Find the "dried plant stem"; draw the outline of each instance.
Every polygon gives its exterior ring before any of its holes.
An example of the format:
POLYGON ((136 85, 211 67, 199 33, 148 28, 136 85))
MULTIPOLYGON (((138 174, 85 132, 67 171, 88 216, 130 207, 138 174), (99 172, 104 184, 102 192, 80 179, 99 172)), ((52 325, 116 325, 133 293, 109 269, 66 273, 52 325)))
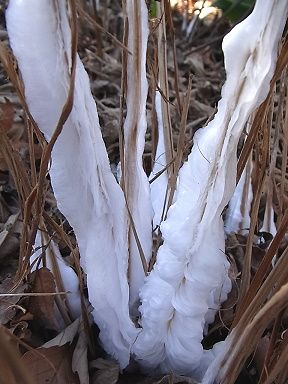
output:
MULTIPOLYGON (((127 91, 127 51, 122 47, 122 59, 121 80, 120 103, 119 129, 119 152, 120 156, 121 176, 120 184, 124 194, 126 193, 124 179, 121 175, 124 175, 124 166, 125 162, 124 157, 124 107, 125 95, 127 91)), ((126 0, 122 0, 123 18, 123 45, 127 47, 128 41, 128 22, 126 8, 126 0)))
POLYGON ((275 294, 256 314, 252 321, 250 323, 246 323, 245 330, 244 328, 240 335, 239 329, 235 341, 235 345, 233 342, 233 351, 230 350, 227 354, 227 359, 225 364, 226 376, 221 380, 221 384, 230 384, 235 382, 242 366, 247 358, 252 352, 256 346, 268 323, 278 315, 281 311, 287 307, 288 283, 286 283, 275 294))
POLYGON ((271 263, 273 257, 276 253, 280 245, 280 243, 286 232, 288 227, 288 208, 283 217, 283 219, 274 238, 273 239, 268 250, 261 263, 252 281, 248 291, 239 306, 235 316, 234 321, 232 325, 232 328, 238 323, 246 308, 248 307, 255 297, 256 292, 257 292, 266 276, 271 263))
POLYGON ((188 112, 190 104, 190 100, 192 88, 192 76, 190 76, 189 79, 187 93, 185 98, 184 103, 181 119, 179 136, 178 139, 177 150, 175 158, 175 162, 174 171, 170 178, 169 183, 169 196, 168 201, 165 212, 167 212, 172 203, 174 195, 176 188, 177 179, 179 171, 183 157, 183 154, 185 146, 185 135, 188 112))
POLYGON ((276 358, 274 362, 273 362, 270 375, 269 374, 268 380, 272 380, 268 382, 270 383, 275 379, 277 375, 277 384, 285 384, 287 383, 288 373, 287 358, 288 350, 288 334, 286 331, 283 336, 283 340, 281 344, 282 348, 277 360, 276 358))
POLYGON ((237 166, 237 183, 240 178, 248 159, 254 145, 257 137, 257 133, 263 125, 266 114, 269 107, 270 102, 273 89, 277 79, 281 76, 281 74, 288 62, 288 40, 286 40, 283 45, 279 54, 274 75, 271 81, 270 86, 270 91, 265 100, 260 106, 257 111, 250 131, 248 135, 247 139, 240 155, 237 166))
POLYGON ((254 234, 255 230, 258 220, 258 214, 260 202, 261 197, 264 186, 265 178, 266 164, 268 156, 269 146, 269 134, 270 132, 268 123, 262 129, 260 134, 259 132, 260 139, 257 143, 258 147, 258 156, 255 162, 255 168, 257 171, 257 182, 256 189, 254 193, 252 204, 251 219, 250 228, 247 241, 242 272, 241 278, 241 282, 239 294, 239 304, 241 301, 248 291, 250 284, 251 272, 251 266, 252 250, 254 239, 254 234))
POLYGON ((99 31, 105 35, 117 46, 128 52, 129 52, 126 45, 125 45, 103 27, 85 11, 79 1, 80 0, 76 0, 77 4, 77 10, 80 16, 85 20, 99 31))
POLYGON ((182 108, 182 104, 180 99, 179 84, 179 73, 177 59, 177 52, 176 48, 175 31, 172 17, 172 13, 170 4, 169 0, 164 0, 165 12, 165 14, 167 18, 167 22, 169 27, 169 31, 172 43, 173 51, 174 76, 174 87, 176 95, 178 111, 180 117, 181 116, 182 108))
POLYGON ((11 342, 9 337, 2 326, 0 328, 0 359, 1 375, 0 382, 4 384, 4 381, 2 381, 4 373, 6 373, 5 378, 5 383, 9 382, 8 381, 13 383, 20 382, 24 384, 35 384, 35 382, 31 377, 27 369, 21 361, 20 356, 18 352, 11 342))
POLYGON ((33 186, 35 186, 37 182, 37 176, 35 162, 34 139, 33 141, 34 136, 34 132, 33 127, 30 121, 30 120, 27 119, 27 120, 26 124, 28 129, 28 133, 29 153, 30 160, 31 176, 31 181, 33 186))
POLYGON ((259 383, 260 384, 264 383, 265 380, 270 376, 268 372, 268 368, 270 364, 270 360, 272 356, 274 350, 281 325, 281 321, 285 311, 283 310, 275 319, 271 335, 268 349, 267 349, 265 358, 262 371, 260 376, 259 383))
MULTIPOLYGON (((281 222, 283 214, 285 193, 285 186, 287 189, 287 182, 286 177, 287 173, 288 145, 288 112, 287 114, 288 108, 288 98, 286 95, 286 102, 284 101, 285 104, 284 109, 286 112, 285 117, 282 122, 282 142, 283 148, 282 153, 281 176, 280 188, 279 199, 279 210, 278 215, 277 222, 281 222)), ((286 66, 285 75, 285 81, 286 91, 288 94, 288 69, 286 66)))
POLYGON ((148 88, 148 84, 146 74, 146 65, 147 43, 149 31, 148 20, 148 11, 144 0, 128 0, 122 5, 126 6, 124 12, 128 18, 128 48, 132 54, 127 57, 127 78, 126 97, 127 113, 123 128, 124 134, 124 164, 122 176, 123 180, 123 187, 127 209, 129 262, 128 270, 128 274, 130 289, 130 312, 137 316, 139 301, 139 290, 143 283, 148 269, 147 265, 151 257, 152 249, 152 209, 149 184, 147 176, 144 171, 143 166, 143 156, 147 126, 146 107, 148 88))
MULTIPOLYGON (((162 115, 164 130, 164 140, 166 153, 166 164, 170 163, 174 155, 172 129, 170 112, 169 97, 168 77, 167 54, 167 45, 166 26, 165 7, 162 1, 159 3, 157 3, 157 15, 160 21, 158 28, 158 48, 159 86, 161 90, 161 93, 163 96, 161 104, 162 104, 162 115)), ((168 168, 168 176, 174 173, 173 163, 170 171, 168 168)))

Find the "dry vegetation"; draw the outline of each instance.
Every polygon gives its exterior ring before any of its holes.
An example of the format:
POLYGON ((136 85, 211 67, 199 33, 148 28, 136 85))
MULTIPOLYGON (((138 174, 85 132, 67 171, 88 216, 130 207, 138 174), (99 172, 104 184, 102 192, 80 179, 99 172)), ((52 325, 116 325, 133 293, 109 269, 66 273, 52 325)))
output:
MULTIPOLYGON (((53 238, 58 244, 63 257, 77 270, 83 298, 86 296, 85 279, 81 272, 77 245, 69 224, 57 209, 47 174, 52 143, 47 144, 29 112, 23 94, 23 86, 8 46, 2 5, 0 58, 2 63, 0 75, 0 327, 0 383, 55 383, 79 383, 78 375, 73 373, 72 369, 85 379, 89 367, 90 383, 190 383, 191 379, 172 376, 154 379, 144 377, 136 372, 120 375, 116 364, 108 360, 97 343, 97 328, 89 321, 89 311, 83 299, 83 322, 71 325, 71 319, 66 306, 60 277, 43 268, 31 273, 29 263, 38 226, 45 230, 48 241, 53 238), (67 327, 61 339, 57 339, 46 348, 40 347, 55 337, 59 328, 53 309, 56 301, 67 327), (86 356, 85 340, 88 340, 88 355, 86 356)), ((287 383, 288 377, 288 311, 288 264, 287 260, 288 194, 287 156, 288 150, 288 79, 287 75, 288 43, 284 38, 269 96, 250 120, 249 134, 243 131, 243 139, 239 146, 238 173, 239 177, 251 153, 253 158, 252 180, 254 195, 251 210, 251 225, 247 235, 233 234, 227 237, 226 252, 231 262, 231 276, 234 286, 228 300, 224 305, 204 341, 206 347, 225 337, 229 330, 237 324, 237 341, 229 355, 230 371, 225 383, 250 383, 287 383), (261 230, 265 208, 274 207, 277 232, 275 236, 261 230), (274 257, 274 269, 271 263, 274 257)), ((194 132, 213 116, 224 78, 221 48, 221 39, 231 26, 221 18, 208 25, 199 21, 191 39, 181 31, 182 18, 180 14, 173 13, 173 27, 168 13, 167 36, 168 40, 167 61, 170 96, 169 102, 174 148, 179 147, 183 160, 191 147, 194 132), (185 101, 189 83, 191 88, 189 106, 185 101), (181 118, 187 104, 187 122, 181 118)), ((98 12, 83 1, 78 3, 78 50, 90 77, 92 90, 97 103, 102 131, 111 163, 116 165, 120 160, 119 135, 126 104, 121 105, 122 85, 122 58, 126 56, 122 44, 123 27, 120 1, 105 1, 98 12)), ((155 135, 157 122, 153 102, 153 90, 156 86, 156 38, 157 20, 151 20, 151 32, 149 40, 148 73, 150 88, 148 99, 148 128, 144 160, 145 171, 149 173, 155 157, 155 135)), ((68 100, 63 119, 71 107, 68 100)), ((59 134, 62 126, 59 122, 59 134)))

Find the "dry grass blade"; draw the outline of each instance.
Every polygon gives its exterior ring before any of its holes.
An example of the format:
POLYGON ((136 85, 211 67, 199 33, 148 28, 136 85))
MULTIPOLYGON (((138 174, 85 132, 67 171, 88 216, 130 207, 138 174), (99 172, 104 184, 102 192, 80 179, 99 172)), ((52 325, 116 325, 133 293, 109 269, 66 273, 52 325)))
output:
MULTIPOLYGON (((165 9, 164 3, 160 2, 162 3, 157 4, 157 15, 160 21, 158 27, 158 54, 159 88, 161 89, 162 101, 161 99, 162 111, 162 115, 164 131, 164 141, 165 147, 166 163, 170 163, 174 156, 173 141, 172 129, 170 112, 169 97, 168 75, 167 54, 166 26, 165 9)), ((172 175, 174 173, 173 164, 170 171, 168 168, 168 175, 172 175)))
POLYGON ((1 372, 0 383, 3 384, 9 383, 10 384, 15 384, 19 383, 28 384, 36 384, 34 380, 31 377, 28 370, 21 361, 20 356, 18 352, 11 341, 7 333, 5 332, 3 327, 0 327, 0 364, 1 372))
POLYGON ((172 163, 176 161, 176 154, 173 159, 162 169, 158 172, 157 173, 154 177, 149 180, 150 185, 151 184, 166 171, 170 167, 172 163))
POLYGON ((153 39, 153 58, 151 64, 148 55, 147 60, 147 66, 150 73, 151 79, 149 88, 151 100, 152 107, 151 108, 151 148, 152 146, 151 152, 152 152, 151 156, 152 170, 154 163, 155 165, 157 148, 159 137, 159 129, 157 116, 156 105, 156 96, 157 82, 157 78, 155 74, 157 73, 157 49, 155 43, 153 39))
POLYGON ((103 27, 86 12, 78 0, 77 3, 77 10, 80 16, 99 31, 108 37, 115 45, 120 47, 122 49, 128 53, 130 53, 128 49, 127 50, 127 46, 120 41, 103 27))
POLYGON ((224 378, 221 381, 222 384, 230 384, 235 382, 242 367, 249 356, 253 351, 263 333, 270 321, 276 317, 278 313, 279 313, 288 306, 287 300, 288 290, 288 284, 285 284, 259 311, 252 320, 245 328, 241 334, 237 335, 233 344, 233 348, 227 354, 227 359, 224 365, 226 374, 224 378))
POLYGON ((148 274, 148 267, 146 259, 144 253, 135 225, 131 212, 128 205, 127 199, 125 193, 124 194, 126 205, 126 207, 130 223, 130 227, 132 231, 138 249, 141 262, 145 276, 149 275, 148 274))
MULTIPOLYGON (((121 81, 120 104, 119 128, 119 152, 120 156, 121 174, 124 175, 124 166, 125 162, 124 157, 124 105, 125 95, 127 92, 127 57, 128 53, 127 52, 123 47, 122 52, 122 60, 121 81)), ((123 45, 127 47, 128 41, 128 20, 126 10, 126 4, 127 3, 123 2, 123 12, 124 16, 123 27, 123 45)), ((120 183, 122 189, 125 195, 125 185, 124 180, 125 179, 121 178, 120 183)))
MULTIPOLYGON (((281 380, 281 383, 287 383, 287 363, 288 349, 288 345, 286 345, 286 346, 282 352, 276 363, 264 384, 271 384, 276 381, 276 379, 278 375, 282 375, 284 372, 286 377, 282 376, 284 381, 281 380)), ((280 380, 277 380, 277 384, 279 383, 280 384, 280 380)))
POLYGON ((277 80, 280 76, 288 62, 288 40, 286 40, 281 49, 277 62, 275 72, 270 84, 270 91, 265 100, 258 109, 256 114, 250 131, 246 141, 239 158, 237 166, 237 183, 241 176, 250 154, 255 143, 257 137, 257 133, 262 126, 269 107, 272 91, 277 80))
POLYGON ((31 188, 30 182, 28 176, 27 171, 19 154, 13 148, 6 134, 7 133, 0 133, 0 149, 11 173, 15 182, 18 194, 22 202, 21 206, 23 207, 28 196, 30 192, 31 188))
POLYGON ((281 350, 279 354, 274 360, 271 365, 271 367, 269 375, 267 379, 267 380, 271 380, 271 378, 273 382, 277 375, 277 384, 287 384, 288 374, 287 357, 288 353, 287 349, 288 343, 288 336, 287 329, 285 333, 281 335, 281 339, 284 339, 281 343, 281 350))
POLYGON ((26 293, 0 293, 0 297, 22 297, 26 296, 27 297, 50 296, 66 295, 70 293, 68 292, 32 292, 28 292, 26 293))
POLYGON ((281 303, 275 304, 278 309, 271 309, 271 304, 279 299, 279 292, 283 292, 282 288, 285 286, 285 293, 288 288, 288 273, 287 266, 288 246, 258 291, 254 296, 249 305, 243 308, 239 322, 231 334, 232 342, 223 360, 224 369, 226 384, 233 383, 243 365, 257 345, 264 331, 269 325, 273 319, 277 318, 287 306, 287 299, 285 303, 285 294, 281 295, 281 303), (272 298, 264 305, 265 301, 272 296, 272 298), (237 368, 234 372, 234 366, 237 368))
POLYGON ((37 176, 35 158, 35 154, 34 137, 34 133, 32 124, 31 123, 29 119, 27 122, 28 133, 29 153, 30 162, 31 176, 31 183, 34 187, 36 185, 37 181, 37 176))
MULTIPOLYGON (((1 107, 0 124, 0 150, 6 163, 8 166, 8 168, 12 174, 15 182, 18 194, 22 202, 21 206, 23 207, 27 196, 29 194, 31 187, 26 168, 25 167, 20 157, 19 153, 14 150, 9 140, 7 135, 8 131, 12 128, 14 117, 14 105, 6 99, 6 103, 1 107)), ((1 52, 1 46, 0 49, 1 52)))
POLYGON ((270 295, 275 292, 283 285, 288 281, 288 273, 287 268, 285 268, 287 261, 288 249, 287 247, 281 256, 276 265, 270 273, 253 299, 243 314, 243 315, 239 322, 239 329, 251 320, 257 313, 263 304, 270 295))
MULTIPOLYGON (((279 222, 281 222, 283 213, 283 210, 285 202, 285 186, 287 189, 287 173, 288 151, 288 112, 287 114, 288 108, 288 98, 286 95, 286 102, 284 108, 286 112, 285 117, 283 120, 282 137, 282 146, 283 144, 282 156, 281 175, 279 195, 279 216, 277 220, 279 222)), ((286 90, 288 90, 288 67, 286 67, 286 70, 284 79, 286 90)))
MULTIPOLYGON (((269 345, 266 352, 265 359, 263 365, 262 371, 260 376, 259 383, 260 384, 264 383, 266 379, 270 378, 269 371, 270 366, 272 358, 273 352, 278 350, 276 344, 278 335, 281 334, 281 325, 282 319, 285 313, 285 311, 283 311, 279 313, 279 314, 276 318, 274 324, 271 334, 270 339, 269 345)), ((288 340, 286 336, 286 338, 286 345, 287 347, 287 342, 288 340)))
MULTIPOLYGON (((266 276, 271 263, 273 257, 276 253, 280 245, 280 243, 286 232, 288 227, 288 209, 287 209, 284 216, 281 224, 277 232, 270 245, 267 252, 262 261, 252 281, 248 291, 244 297, 238 308, 234 319, 233 326, 235 326, 238 322, 245 310, 249 305, 252 301, 266 276)), ((267 282, 267 278, 265 282, 267 282)))
POLYGON ((242 272, 241 277, 241 282, 239 296, 239 304, 243 298, 248 291, 250 285, 251 275, 251 268, 252 250, 254 239, 254 234, 256 226, 258 222, 258 214, 262 192, 264 187, 266 171, 266 165, 268 157, 269 149, 269 139, 270 131, 269 122, 266 120, 266 124, 262 126, 261 130, 258 134, 257 149, 255 152, 255 157, 254 161, 256 181, 254 187, 254 194, 252 203, 251 218, 250 227, 246 247, 242 272))
POLYGON ((169 28, 169 32, 172 43, 173 51, 174 76, 174 84, 177 102, 179 116, 181 116, 182 109, 181 100, 180 102, 179 83, 179 72, 177 58, 176 42, 175 35, 175 30, 172 17, 172 13, 170 3, 168 0, 165 0, 164 3, 165 9, 165 13, 167 20, 167 21, 169 28))

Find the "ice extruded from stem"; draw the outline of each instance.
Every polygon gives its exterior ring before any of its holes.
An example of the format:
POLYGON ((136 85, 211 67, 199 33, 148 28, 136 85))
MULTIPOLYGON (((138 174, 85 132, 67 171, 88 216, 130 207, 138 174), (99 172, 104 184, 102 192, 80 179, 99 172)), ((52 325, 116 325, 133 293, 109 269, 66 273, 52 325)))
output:
MULTIPOLYGON (((145 0, 127 0, 126 5, 129 26, 128 43, 128 49, 131 53, 127 59, 127 96, 126 100, 127 108, 127 114, 124 126, 124 167, 123 171, 124 185, 127 202, 143 252, 146 261, 149 261, 152 251, 152 207, 150 195, 150 188, 148 179, 143 169, 142 159, 145 142, 145 134, 147 129, 146 110, 146 103, 148 88, 148 84, 146 76, 146 57, 147 43, 149 31, 148 20, 148 12, 145 0)), ((134 316, 138 315, 139 297, 139 291, 143 284, 145 275, 138 248, 132 228, 132 224, 130 222, 129 231, 129 271, 130 305, 131 314, 134 316)))
POLYGON ((250 212, 251 204, 253 199, 253 195, 251 179, 252 163, 251 157, 246 165, 244 170, 236 187, 233 195, 229 203, 229 206, 227 210, 225 221, 225 231, 227 234, 234 233, 238 233, 247 234, 249 230, 250 226, 250 212))
MULTIPOLYGON (((87 282, 90 301, 94 308, 93 316, 100 329, 100 338, 107 352, 118 359, 122 368, 128 364, 130 356, 130 347, 138 332, 129 318, 129 292, 127 280, 128 263, 126 214, 125 201, 121 190, 111 172, 107 154, 101 135, 96 106, 90 91, 88 76, 78 56, 77 61, 73 109, 53 149, 50 173, 53 188, 59 209, 66 217, 73 228, 79 245, 82 266, 87 273, 87 282)), ((25 86, 25 96, 31 112, 48 141, 52 136, 68 94, 71 65, 71 36, 65 0, 11 0, 6 14, 7 26, 11 46, 18 62, 25 86)))
POLYGON ((278 0, 271 2, 258 1, 251 15, 231 31, 224 39, 223 46, 227 79, 222 91, 222 98, 218 106, 218 111, 213 121, 195 134, 192 152, 180 171, 175 202, 169 210, 167 219, 161 226, 164 242, 158 252, 157 261, 140 294, 142 304, 140 309, 142 329, 133 347, 133 351, 140 364, 147 369, 192 375, 201 370, 201 365, 205 365, 201 342, 205 325, 212 321, 221 302, 226 298, 231 286, 228 276, 229 264, 225 256, 224 231, 221 214, 233 193, 236 181, 236 150, 240 135, 249 116, 267 96, 277 57, 277 47, 285 24, 288 5, 287 0, 278 0))
POLYGON ((274 210, 271 204, 270 207, 266 202, 265 212, 264 217, 263 224, 260 231, 263 231, 271 233, 274 237, 277 231, 276 226, 274 220, 274 210))

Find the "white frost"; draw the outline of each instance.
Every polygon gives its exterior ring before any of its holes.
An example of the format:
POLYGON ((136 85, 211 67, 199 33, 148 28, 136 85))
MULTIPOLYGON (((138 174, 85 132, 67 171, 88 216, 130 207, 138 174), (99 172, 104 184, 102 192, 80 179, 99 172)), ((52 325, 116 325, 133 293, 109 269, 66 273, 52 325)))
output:
POLYGON ((234 233, 239 233, 246 234, 249 232, 250 224, 250 214, 251 204, 253 199, 253 195, 251 177, 251 173, 252 163, 251 158, 248 163, 245 167, 231 199, 226 213, 225 224, 225 231, 227 234, 234 233))
MULTIPOLYGON (((93 316, 100 329, 100 338, 106 351, 117 359, 123 368, 128 364, 130 357, 130 347, 138 332, 130 320, 128 307, 129 295, 127 279, 127 237, 125 201, 120 188, 111 172, 105 147, 101 135, 96 106, 91 93, 87 74, 78 56, 77 61, 73 109, 53 149, 50 173, 53 188, 59 209, 65 215, 75 232, 79 246, 82 265, 87 274, 87 282, 90 301, 94 308, 93 316)), ((48 141, 55 128, 68 94, 71 59, 71 33, 67 16, 65 0, 11 0, 6 14, 7 26, 11 46, 16 57, 25 85, 25 95, 31 112, 48 141)))
POLYGON ((274 237, 276 234, 277 230, 274 219, 274 212, 275 214, 272 204, 272 202, 268 202, 268 199, 266 203, 265 210, 263 224, 260 230, 261 231, 271 233, 274 237))
POLYGON ((165 243, 160 247, 154 269, 148 277, 140 295, 142 302, 140 309, 142 329, 132 350, 140 364, 146 369, 192 375, 199 371, 203 362, 203 350, 201 342, 205 325, 211 322, 221 302, 226 298, 231 286, 228 276, 229 264, 225 256, 224 231, 221 214, 233 194, 236 178, 236 150, 240 135, 249 116, 266 97, 275 66, 278 43, 285 24, 288 6, 287 0, 278 0, 271 2, 257 1, 255 8, 251 15, 231 31, 224 39, 223 46, 227 79, 222 91, 222 98, 218 106, 218 111, 213 121, 195 134, 192 152, 180 171, 175 202, 169 210, 167 220, 162 224, 161 229, 165 243))

